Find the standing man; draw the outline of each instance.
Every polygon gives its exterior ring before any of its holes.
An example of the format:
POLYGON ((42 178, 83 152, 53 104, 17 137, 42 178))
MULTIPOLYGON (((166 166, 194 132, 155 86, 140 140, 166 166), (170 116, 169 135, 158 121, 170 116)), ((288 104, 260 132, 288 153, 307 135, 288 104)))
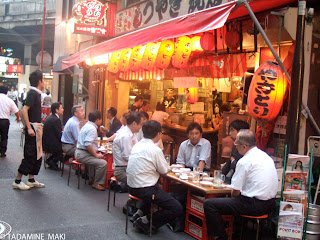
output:
POLYGON ((200 167, 200 171, 203 171, 204 169, 209 170, 211 165, 211 146, 210 142, 202 137, 202 130, 201 126, 197 123, 190 123, 187 129, 187 134, 189 139, 181 143, 178 154, 176 162, 178 164, 182 164, 190 168, 196 167, 200 167))
POLYGON ((63 115, 64 110, 61 103, 60 102, 56 102, 51 105, 51 114, 46 120, 44 124, 43 135, 43 147, 45 152, 51 154, 51 156, 47 159, 45 164, 48 164, 51 169, 56 170, 60 170, 58 166, 58 161, 62 161, 63 156, 62 153, 62 145, 61 141, 62 131, 62 123, 59 117, 63 115))
POLYGON ((72 113, 73 117, 70 118, 67 122, 64 128, 61 139, 62 145, 62 149, 65 154, 72 157, 74 156, 78 139, 78 137, 80 130, 80 121, 82 121, 85 117, 85 113, 83 108, 81 105, 77 105, 72 107, 72 113))
POLYGON ((275 199, 278 187, 278 181, 277 172, 273 160, 264 152, 258 149, 256 145, 255 135, 251 130, 243 129, 237 134, 235 143, 234 144, 237 148, 238 152, 244 156, 238 161, 236 171, 232 178, 230 188, 233 189, 231 194, 232 198, 215 198, 207 199, 204 203, 204 210, 206 218, 208 229, 208 235, 216 239, 228 239, 225 229, 223 220, 221 215, 243 215, 258 216, 270 213, 275 205, 275 199))
POLYGON ((122 125, 119 119, 118 120, 116 116, 117 114, 117 109, 113 107, 110 107, 107 111, 107 118, 110 119, 109 128, 107 133, 106 134, 107 137, 110 137, 120 129, 122 125))
POLYGON ((98 147, 98 136, 97 132, 98 128, 102 123, 102 116, 100 111, 96 110, 89 113, 89 120, 82 128, 80 132, 77 144, 77 148, 75 154, 77 160, 89 166, 89 175, 90 179, 89 181, 93 183, 91 187, 97 190, 104 191, 105 189, 104 185, 105 183, 107 167, 107 162, 103 158, 103 154, 97 153, 98 147), (93 174, 95 169, 95 175, 93 174), (94 180, 92 179, 94 175, 94 180))
POLYGON ((2 85, 1 87, 0 85, 0 135, 1 139, 0 146, 0 157, 2 158, 6 157, 7 146, 8 134, 10 122, 9 123, 10 114, 11 112, 15 114, 16 116, 16 121, 20 123, 19 111, 16 105, 13 100, 7 97, 6 94, 8 92, 8 88, 6 86, 2 85))
POLYGON ((141 115, 137 112, 130 112, 130 114, 127 118, 127 124, 122 130, 117 133, 116 137, 113 142, 113 155, 115 167, 114 174, 118 181, 122 182, 127 184, 127 179, 126 170, 128 163, 129 157, 131 153, 132 148, 137 141, 136 137, 136 133, 138 133, 142 125, 141 122, 141 115))
POLYGON ((22 109, 21 114, 22 120, 24 124, 25 134, 24 157, 19 167, 17 176, 15 180, 12 185, 14 189, 27 190, 33 187, 37 187, 41 188, 46 186, 42 183, 40 183, 34 179, 34 175, 38 174, 41 166, 42 160, 42 134, 41 111, 41 91, 44 86, 43 76, 41 70, 36 70, 30 74, 29 78, 30 84, 30 89, 27 96, 25 104, 22 109), (22 175, 29 175, 28 180, 26 185, 21 181, 22 175))
POLYGON ((22 103, 22 107, 25 103, 25 100, 27 96, 27 92, 25 91, 28 89, 24 88, 23 87, 23 91, 20 96, 20 102, 22 103))
POLYGON ((131 107, 130 110, 131 111, 139 111, 140 107, 141 108, 143 101, 143 97, 141 95, 137 95, 135 98, 134 102, 131 107))
POLYGON ((151 200, 161 209, 153 214, 153 227, 155 230, 182 214, 182 205, 168 193, 164 191, 159 187, 158 182, 160 175, 165 174, 168 172, 169 167, 160 148, 155 145, 161 138, 161 126, 159 122, 152 120, 146 122, 142 127, 144 138, 133 147, 129 160, 127 169, 129 193, 143 200, 143 205, 134 216, 135 220, 133 224, 135 228, 140 230, 149 235, 150 206, 151 200))

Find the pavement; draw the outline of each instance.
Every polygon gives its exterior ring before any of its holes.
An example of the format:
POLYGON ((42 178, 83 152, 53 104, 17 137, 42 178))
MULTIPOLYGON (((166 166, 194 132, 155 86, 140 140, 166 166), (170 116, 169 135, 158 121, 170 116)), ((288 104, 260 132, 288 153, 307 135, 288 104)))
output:
MULTIPOLYGON (((75 240, 86 239, 91 240, 110 239, 114 240, 143 239, 150 239, 149 237, 137 231, 133 227, 129 221, 128 235, 125 234, 125 216, 122 212, 122 208, 125 204, 128 197, 128 193, 117 193, 116 198, 116 207, 110 206, 110 212, 107 211, 107 201, 108 191, 101 192, 93 189, 81 179, 80 190, 77 189, 77 178, 73 171, 70 180, 70 185, 67 186, 68 167, 65 169, 64 176, 60 177, 60 172, 47 169, 46 171, 42 165, 39 175, 34 178, 45 184, 46 188, 34 188, 27 191, 23 191, 12 189, 12 184, 14 180, 23 155, 23 149, 20 145, 21 133, 21 129, 18 124, 14 121, 15 117, 11 116, 10 123, 7 158, 0 158, 0 187, 1 191, 0 196, 0 233, 4 231, 9 231, 11 225, 11 233, 3 239, 58 239, 75 240)), ((162 226, 152 238, 156 240, 170 239, 175 240, 188 240, 194 238, 183 232, 177 233, 173 233, 166 226, 162 226)), ((22 180, 26 183, 27 177, 24 176, 22 180)))

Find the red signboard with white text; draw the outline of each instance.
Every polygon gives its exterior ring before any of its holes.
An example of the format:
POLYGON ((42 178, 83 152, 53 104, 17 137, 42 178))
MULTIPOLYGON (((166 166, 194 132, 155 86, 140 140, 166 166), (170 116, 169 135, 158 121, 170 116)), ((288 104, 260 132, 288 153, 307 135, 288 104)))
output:
POLYGON ((8 68, 7 72, 10 73, 22 73, 23 71, 23 66, 21 65, 8 65, 7 64, 8 68))
POLYGON ((74 33, 86 34, 95 35, 105 36, 109 36, 109 33, 108 28, 101 27, 97 26, 92 26, 77 24, 75 24, 74 29, 74 33))

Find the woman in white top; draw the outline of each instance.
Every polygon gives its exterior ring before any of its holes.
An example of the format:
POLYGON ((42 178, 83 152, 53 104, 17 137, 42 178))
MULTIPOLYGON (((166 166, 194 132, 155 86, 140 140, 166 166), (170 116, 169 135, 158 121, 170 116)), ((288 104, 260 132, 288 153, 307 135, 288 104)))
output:
POLYGON ((166 125, 170 125, 169 118, 169 114, 165 112, 165 104, 163 103, 158 102, 156 106, 156 110, 153 114, 151 118, 151 120, 159 121, 158 122, 162 125, 160 126, 166 125))

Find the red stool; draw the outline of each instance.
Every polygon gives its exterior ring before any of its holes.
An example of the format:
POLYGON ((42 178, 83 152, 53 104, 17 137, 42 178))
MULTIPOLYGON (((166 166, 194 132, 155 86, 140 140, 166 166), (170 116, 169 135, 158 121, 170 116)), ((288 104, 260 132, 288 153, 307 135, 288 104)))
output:
MULTIPOLYGON (((127 235, 128 223, 128 213, 129 203, 130 201, 134 201, 135 207, 136 209, 136 205, 137 201, 141 200, 143 200, 139 198, 130 194, 129 193, 129 198, 126 204, 126 225, 125 232, 127 235)), ((153 203, 151 202, 150 211, 150 219, 149 224, 150 222, 150 227, 149 232, 150 230, 149 236, 152 236, 152 220, 153 210, 152 212, 153 207, 153 203)), ((152 197, 152 201, 154 200, 154 194, 152 197)))
POLYGON ((62 163, 60 160, 61 175, 61 177, 63 177, 64 171, 64 165, 67 164, 71 164, 72 161, 70 161, 70 158, 72 158, 72 160, 76 160, 75 157, 69 156, 64 153, 63 154, 63 159, 62 163))
MULTIPOLYGON (((76 165, 77 169, 76 172, 77 170, 78 184, 78 190, 80 187, 80 178, 81 166, 83 166, 86 164, 76 161, 78 160, 72 160, 71 164, 70 165, 68 177, 68 184, 67 184, 69 187, 69 184, 71 172, 72 165, 76 165)), ((85 183, 86 185, 86 181, 85 179, 85 183)))
MULTIPOLYGON (((110 200, 111 190, 111 184, 114 182, 118 182, 118 181, 115 176, 112 176, 110 179, 109 187, 108 200, 107 211, 109 211, 110 200)), ((113 206, 115 206, 116 190, 117 189, 113 189, 114 193, 113 204, 113 206)))
MULTIPOLYGON (((241 215, 241 217, 249 219, 255 219, 257 221, 257 225, 256 240, 260 239, 259 238, 259 234, 260 222, 261 219, 266 219, 268 218, 268 214, 264 214, 266 215, 258 216, 253 216, 245 215, 241 215)), ((242 219, 242 221, 241 234, 240 239, 242 239, 243 229, 243 225, 244 219, 242 219)))

